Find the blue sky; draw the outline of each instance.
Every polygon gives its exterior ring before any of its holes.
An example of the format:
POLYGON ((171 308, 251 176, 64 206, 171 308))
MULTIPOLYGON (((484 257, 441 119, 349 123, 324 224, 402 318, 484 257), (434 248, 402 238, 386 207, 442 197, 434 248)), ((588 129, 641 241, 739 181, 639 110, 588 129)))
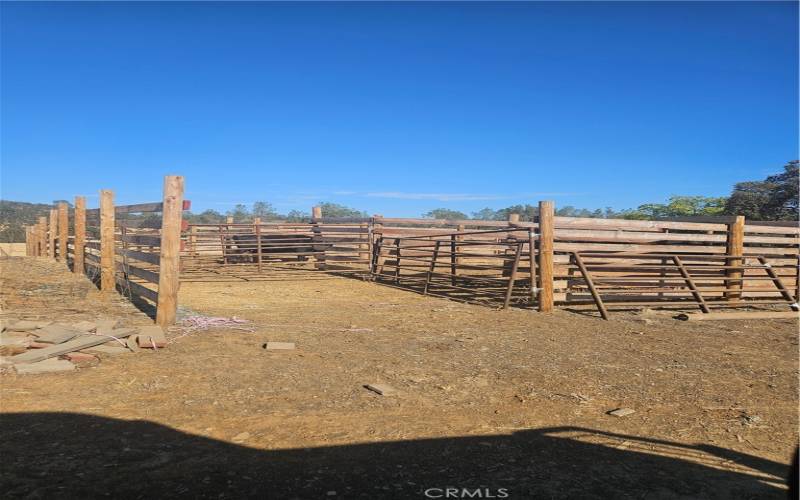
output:
POLYGON ((184 174, 193 209, 229 210, 235 202, 271 201, 280 211, 307 210, 317 201, 332 201, 388 216, 415 216, 441 205, 465 211, 552 199, 560 206, 627 208, 681 194, 726 195, 736 181, 761 179, 798 156, 798 3, 759 2, 545 3, 4 3, 0 6, 2 34, 0 87, 1 198, 43 202, 114 188, 119 204, 159 200, 163 174, 184 174))

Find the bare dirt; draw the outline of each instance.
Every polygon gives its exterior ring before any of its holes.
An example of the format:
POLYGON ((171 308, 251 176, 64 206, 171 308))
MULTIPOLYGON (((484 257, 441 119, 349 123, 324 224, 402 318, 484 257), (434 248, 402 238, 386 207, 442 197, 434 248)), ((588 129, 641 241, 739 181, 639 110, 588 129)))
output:
MULTIPOLYGON (((789 459, 797 443, 798 403, 798 324, 788 319, 685 323, 664 314, 613 313, 611 322, 564 311, 544 315, 521 309, 501 311, 424 296, 353 279, 328 278, 311 280, 183 284, 180 296, 183 313, 245 318, 247 331, 225 328, 189 332, 179 327, 171 330, 167 349, 101 358, 100 364, 69 373, 29 376, 3 375, 0 438, 3 460, 1 490, 8 496, 36 498, 72 497, 307 498, 444 498, 449 487, 465 498, 537 498, 784 498, 789 459), (270 352, 261 347, 267 341, 295 342, 296 350, 270 352), (363 387, 372 383, 389 384, 398 393, 383 397, 363 387), (621 418, 606 413, 619 407, 636 411, 621 418)), ((45 259, 0 259, 4 316, 89 319, 112 314, 130 324, 145 324, 150 320, 122 299, 101 297, 88 281, 45 259)))

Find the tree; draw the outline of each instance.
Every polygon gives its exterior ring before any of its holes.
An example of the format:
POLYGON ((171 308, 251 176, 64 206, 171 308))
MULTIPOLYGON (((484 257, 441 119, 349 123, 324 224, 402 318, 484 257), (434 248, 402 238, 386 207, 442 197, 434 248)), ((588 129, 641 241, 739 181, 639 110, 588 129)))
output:
POLYGON ((321 208, 322 214, 325 217, 349 217, 364 218, 368 217, 366 212, 335 203, 327 202, 322 202, 317 205, 321 208))
POLYGON ((220 213, 214 210, 209 209, 204 211, 199 214, 194 214, 190 212, 185 213, 184 217, 189 223, 194 224, 211 224, 220 223, 224 222, 224 216, 220 213))
POLYGON ((653 219, 671 217, 709 216, 720 215, 724 212, 726 200, 726 197, 681 196, 672 196, 667 204, 651 203, 641 205, 635 210, 627 211, 623 212, 623 217, 630 219, 653 219))
POLYGON ((439 219, 456 220, 467 219, 468 217, 465 213, 458 211, 445 208, 436 208, 422 215, 426 218, 439 219))
POLYGON ((794 160, 785 165, 783 173, 767 177, 764 181, 752 181, 737 183, 734 187, 733 191, 725 206, 725 213, 732 215, 744 215, 747 219, 758 220, 798 220, 798 185, 800 181, 800 162, 794 160))
POLYGON ((233 217, 235 223, 241 223, 248 222, 252 220, 252 215, 246 206, 242 204, 237 204, 233 209, 228 211, 226 215, 233 217))
POLYGON ((528 204, 524 205, 515 205, 498 210, 495 214, 495 220, 508 220, 510 214, 515 213, 520 215, 520 221, 533 221, 538 215, 538 207, 528 204))
POLYGON ((472 218, 478 220, 497 220, 496 211, 492 209, 487 207, 480 210, 476 212, 472 212, 472 218))
POLYGON ((258 217, 264 220, 270 220, 280 219, 281 217, 274 208, 272 204, 267 202, 259 201, 253 203, 252 212, 253 217, 258 217))
POLYGON ((294 209, 289 212, 286 216, 286 220, 290 222, 307 222, 311 220, 310 214, 304 212, 299 210, 294 209))

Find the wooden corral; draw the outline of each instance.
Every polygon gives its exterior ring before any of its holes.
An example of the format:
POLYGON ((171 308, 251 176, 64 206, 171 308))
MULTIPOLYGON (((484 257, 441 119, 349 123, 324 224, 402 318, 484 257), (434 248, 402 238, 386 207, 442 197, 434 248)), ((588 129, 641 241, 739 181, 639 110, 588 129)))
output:
POLYGON ((135 301, 143 301, 156 310, 156 321, 161 327, 174 323, 177 306, 182 222, 182 210, 189 209, 189 203, 183 200, 183 176, 165 176, 164 195, 162 202, 145 203, 132 205, 114 205, 114 193, 109 190, 100 190, 100 208, 86 209, 85 197, 76 197, 71 217, 66 203, 51 211, 49 224, 44 216, 28 230, 28 255, 53 258, 71 267, 75 273, 84 274, 99 284, 102 291, 110 293, 116 291, 135 301))
POLYGON ((183 280, 192 281, 296 279, 318 279, 320 274, 347 273, 387 285, 500 307, 517 306, 548 312, 555 306, 573 308, 596 307, 604 318, 610 309, 649 306, 701 309, 796 303, 798 294, 798 227, 786 223, 747 222, 741 217, 713 217, 673 220, 634 220, 555 217, 552 202, 540 202, 540 216, 532 221, 521 221, 515 213, 505 221, 417 219, 376 216, 362 219, 332 219, 314 210, 309 223, 262 222, 192 225, 184 235, 183 280))
MULTIPOLYGON (((159 323, 173 322, 178 281, 253 281, 319 279, 347 275, 420 292, 499 307, 522 307, 548 312, 555 306, 579 309, 594 308, 606 319, 610 309, 640 307, 697 308, 705 314, 713 308, 785 304, 796 310, 800 287, 798 275, 800 230, 795 223, 745 221, 742 216, 660 220, 635 220, 556 217, 553 202, 540 201, 538 218, 524 222, 514 213, 505 221, 420 219, 376 216, 365 218, 329 218, 315 206, 307 222, 266 221, 236 222, 229 218, 225 223, 181 225, 182 178, 167 177, 164 202, 113 207, 113 192, 102 191, 100 209, 85 210, 85 200, 76 197, 73 244, 68 249, 85 248, 66 257, 77 270, 98 277, 103 289, 119 289, 159 305, 159 323)), ((64 205, 26 231, 28 254, 63 259, 67 212, 64 205)))

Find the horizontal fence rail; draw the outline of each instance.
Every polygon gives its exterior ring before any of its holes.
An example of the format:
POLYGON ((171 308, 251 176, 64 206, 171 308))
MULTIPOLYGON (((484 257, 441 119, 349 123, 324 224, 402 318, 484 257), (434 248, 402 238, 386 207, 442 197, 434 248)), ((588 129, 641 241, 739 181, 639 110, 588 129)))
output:
POLYGON ((177 297, 179 282, 179 259, 182 210, 189 209, 190 202, 183 200, 184 180, 179 176, 165 176, 163 201, 128 205, 114 205, 114 193, 109 190, 100 190, 100 204, 98 208, 87 209, 85 197, 76 196, 73 210, 64 202, 50 211, 50 218, 40 217, 38 223, 29 230, 29 255, 50 257, 66 264, 77 274, 84 274, 98 284, 102 292, 117 291, 135 302, 140 301, 154 309, 157 323, 164 326, 174 323, 177 307, 177 297))

